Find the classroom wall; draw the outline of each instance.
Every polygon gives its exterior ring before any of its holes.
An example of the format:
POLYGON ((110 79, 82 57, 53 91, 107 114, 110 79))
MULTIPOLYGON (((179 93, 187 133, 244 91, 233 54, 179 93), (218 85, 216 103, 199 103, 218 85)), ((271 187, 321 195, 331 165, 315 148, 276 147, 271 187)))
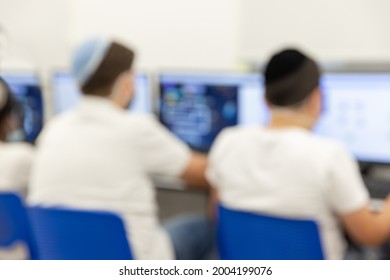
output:
POLYGON ((27 68, 46 69, 56 65, 64 65, 67 60, 67 55, 69 48, 68 38, 67 34, 68 30, 68 4, 66 0, 53 1, 51 0, 1 0, 0 5, 0 55, 1 57, 0 66, 7 68, 27 68))
POLYGON ((86 38, 99 35, 112 36, 134 46, 138 51, 137 65, 141 68, 152 69, 170 68, 177 69, 234 69, 238 63, 238 6, 239 0, 166 0, 162 1, 154 0, 58 0, 54 1, 46 0, 2 0, 0 4, 0 25, 6 32, 6 36, 2 36, 1 42, 5 41, 6 49, 7 65, 31 64, 40 69, 62 68, 68 66, 72 48, 86 38))
POLYGON ((134 46, 138 51, 137 67, 148 70, 167 69, 239 69, 243 61, 254 61, 263 62, 274 50, 286 45, 301 46, 323 61, 360 61, 377 62, 390 61, 390 37, 388 35, 390 0, 334 0, 322 1, 300 0, 291 1, 283 0, 163 0, 55 0, 1 0, 0 5, 0 25, 5 31, 6 36, 0 36, 1 64, 30 65, 39 69, 49 69, 67 67, 73 47, 86 38, 97 35, 110 35, 134 46))
POLYGON ((166 0, 162 1, 154 0, 82 0, 71 0, 70 41, 73 46, 84 38, 99 34, 115 36, 134 46, 138 51, 139 56, 138 63, 139 68, 156 69, 166 68, 181 69, 234 69, 238 62, 238 26, 239 0, 166 0))
POLYGON ((242 10, 240 21, 240 30, 239 45, 241 59, 251 61, 255 60, 263 61, 274 51, 282 46, 297 46, 302 47, 323 61, 328 62, 355 61, 360 62, 390 62, 390 38, 389 34, 390 19, 389 15, 390 7, 390 0, 328 0, 324 1, 298 0, 291 1, 285 0, 242 0, 241 4, 242 10))
MULTIPOLYGON (((32 69, 38 71, 43 82, 45 104, 52 104, 50 76, 53 71, 69 68, 71 54, 75 46, 87 38, 102 35, 117 38, 137 49, 136 66, 142 70, 175 69, 186 69, 207 70, 212 69, 233 70, 238 67, 238 0, 163 0, 55 0, 0 0, 0 27, 5 31, 0 33, 0 70, 14 69, 19 70, 32 69)), ((45 106, 47 119, 52 115, 52 106, 45 106)))

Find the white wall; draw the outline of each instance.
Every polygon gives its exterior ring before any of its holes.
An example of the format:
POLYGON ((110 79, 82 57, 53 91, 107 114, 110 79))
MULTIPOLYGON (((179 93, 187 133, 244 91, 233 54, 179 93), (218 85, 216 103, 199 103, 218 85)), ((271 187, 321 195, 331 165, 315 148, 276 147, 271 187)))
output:
POLYGON ((47 70, 65 67, 69 64, 72 50, 81 41, 93 36, 104 35, 113 36, 135 47, 138 51, 138 57, 137 64, 142 68, 150 69, 163 68, 171 68, 228 69, 235 68, 238 62, 238 10, 239 0, 163 0, 55 0, 0 0, 0 25, 6 32, 6 36, 0 39, 0 50, 3 55, 2 64, 14 68, 26 68, 31 65, 41 70, 47 70), (7 52, 4 52, 4 41, 7 52))
POLYGON ((329 0, 325 1, 295 0, 156 0, 0 0, 0 24, 8 32, 6 60, 28 62, 40 69, 48 69, 62 67, 68 64, 72 48, 82 40, 95 35, 113 35, 136 47, 139 55, 137 62, 140 68, 155 70, 163 68, 178 69, 229 69, 236 68, 242 60, 264 61, 274 50, 286 45, 302 46, 321 59, 335 61, 341 60, 390 61, 390 34, 388 30, 390 23, 390 0, 329 0))
POLYGON ((0 26, 4 31, 5 35, 1 39, 0 53, 2 54, 2 66, 8 68, 21 68, 32 67, 40 69, 46 69, 53 66, 62 65, 66 63, 69 46, 67 34, 68 16, 68 5, 66 0, 53 1, 51 0, 36 0, 32 1, 26 0, 1 0, 0 5, 0 26))
POLYGON ((50 93, 50 75, 51 71, 59 68, 67 67, 70 48, 68 33, 69 12, 67 0, 35 0, 31 1, 27 0, 0 0, 0 27, 3 29, 0 32, 0 71, 7 71, 11 70, 22 71, 29 70, 37 72, 43 83, 44 101, 47 106, 45 106, 45 115, 46 119, 51 116, 52 106, 47 104, 52 104, 52 97, 50 93))
MULTIPOLYGON (((43 79, 46 104, 53 104, 50 92, 50 75, 53 70, 66 68, 69 64, 73 48, 82 41, 92 36, 102 35, 113 36, 135 47, 138 53, 137 66, 143 70, 172 69, 235 69, 238 62, 238 0, 129 0, 0 0, 0 26, 6 31, 6 37, 0 35, 0 70, 14 69, 18 70, 31 69, 38 70, 43 79)), ((46 117, 51 115, 51 106, 46 106, 46 117)))
POLYGON ((136 47, 138 51, 138 67, 151 69, 168 68, 179 69, 183 68, 188 69, 231 69, 236 67, 238 62, 238 29, 239 11, 238 7, 240 0, 134 0, 71 0, 71 12, 69 35, 72 46, 88 37, 100 34, 114 36, 136 47))
POLYGON ((305 0, 274 0, 270 1, 264 0, 243 0, 240 24, 240 57, 247 60, 257 60, 262 61, 276 49, 286 46, 296 46, 303 47, 324 61, 342 61, 349 60, 381 62, 385 60, 390 61, 390 18, 389 14, 390 8, 390 1, 386 0, 326 0, 321 1, 305 0))

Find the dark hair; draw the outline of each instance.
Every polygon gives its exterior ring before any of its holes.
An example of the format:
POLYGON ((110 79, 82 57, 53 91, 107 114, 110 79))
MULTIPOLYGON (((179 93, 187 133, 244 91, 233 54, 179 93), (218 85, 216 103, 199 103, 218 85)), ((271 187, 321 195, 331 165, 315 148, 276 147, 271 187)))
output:
POLYGON ((272 56, 272 57, 268 63, 265 73, 265 77, 266 83, 270 83, 289 75, 294 72, 303 64, 307 57, 300 52, 294 49, 287 49, 280 52, 272 56))
POLYGON ((98 67, 94 73, 86 82, 81 88, 83 93, 87 95, 92 95, 107 96, 111 92, 113 85, 115 81, 119 76, 119 75, 128 70, 132 67, 133 62, 135 54, 132 50, 118 43, 113 42, 108 49, 106 54, 98 67))
POLYGON ((296 107, 301 105, 306 98, 319 84, 320 72, 316 62, 298 50, 292 49, 287 49, 273 55, 266 67, 264 75, 265 76, 266 96, 267 100, 271 105, 284 107, 291 106, 296 107))
POLYGON ((0 77, 0 90, 2 97, 6 99, 5 100, 0 107, 0 140, 4 141, 5 140, 8 133, 7 129, 7 122, 9 118, 17 107, 17 104, 13 97, 11 90, 5 81, 0 77))

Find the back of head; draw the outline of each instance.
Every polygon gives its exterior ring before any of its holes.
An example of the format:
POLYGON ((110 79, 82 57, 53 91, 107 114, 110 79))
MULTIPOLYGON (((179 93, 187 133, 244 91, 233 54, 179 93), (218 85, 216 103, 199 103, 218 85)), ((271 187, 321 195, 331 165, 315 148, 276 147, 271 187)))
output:
POLYGON ((271 106, 284 107, 299 107, 302 103, 319 84, 320 75, 320 71, 316 62, 298 50, 292 49, 287 49, 273 55, 266 67, 265 74, 266 99, 271 106))
POLYGON ((123 73, 131 69, 135 55, 133 51, 120 43, 99 38, 90 40, 78 47, 75 52, 72 63, 72 72, 84 94, 89 95, 108 96, 111 92, 113 86, 117 78, 123 73))
POLYGON ((16 109, 16 104, 15 100, 14 100, 10 89, 6 83, 1 77, 0 79, 0 141, 4 141, 10 129, 9 125, 9 121, 13 111, 16 109))

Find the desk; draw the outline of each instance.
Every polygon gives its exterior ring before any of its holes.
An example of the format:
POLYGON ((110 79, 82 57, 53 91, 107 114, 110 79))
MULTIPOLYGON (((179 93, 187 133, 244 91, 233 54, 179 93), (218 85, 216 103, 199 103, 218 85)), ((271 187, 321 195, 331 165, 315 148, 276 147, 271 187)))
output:
POLYGON ((159 218, 162 220, 175 216, 187 213, 194 213, 202 215, 207 215, 209 210, 209 194, 207 191, 188 189, 183 181, 174 177, 160 176, 153 176, 152 179, 157 191, 157 201, 159 209, 159 218))
MULTIPOLYGON (((156 175, 152 177, 153 182, 157 189, 157 200, 159 207, 159 215, 160 219, 165 219, 177 215, 188 213, 195 213, 207 215, 207 212, 209 208, 209 194, 205 191, 190 189, 188 189, 183 181, 177 178, 165 176, 156 175)), ((371 198, 370 207, 373 211, 380 211, 384 205, 384 199, 371 198)))
POLYGON ((379 165, 377 166, 373 166, 368 169, 368 173, 363 178, 368 189, 372 197, 371 199, 370 208, 375 211, 379 211, 379 210, 383 209, 384 204, 384 200, 388 193, 390 193, 390 169, 389 165, 379 165))

